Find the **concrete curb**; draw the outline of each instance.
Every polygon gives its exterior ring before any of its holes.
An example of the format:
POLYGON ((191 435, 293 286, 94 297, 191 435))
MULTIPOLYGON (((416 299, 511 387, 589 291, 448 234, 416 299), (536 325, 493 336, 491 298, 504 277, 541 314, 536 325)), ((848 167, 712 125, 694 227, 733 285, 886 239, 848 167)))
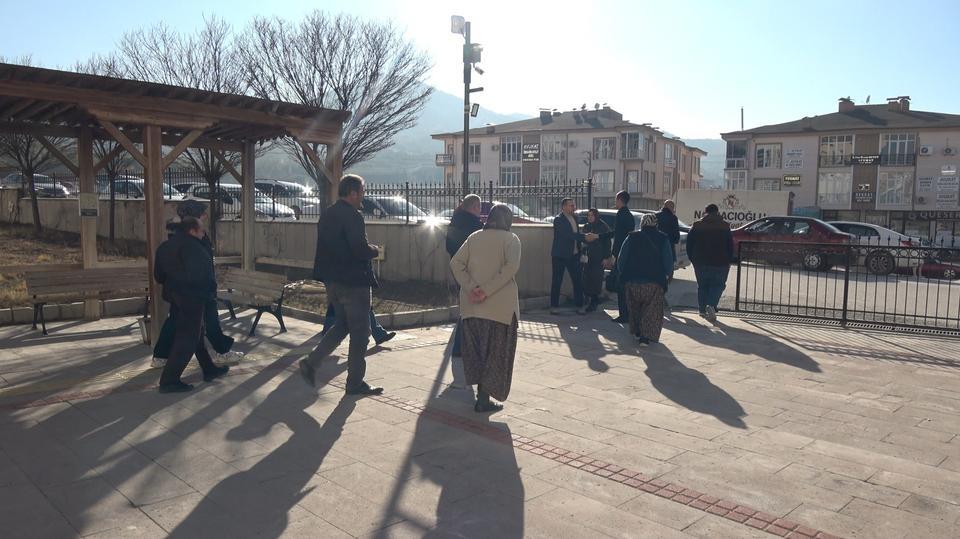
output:
MULTIPOLYGON (((117 317, 143 313, 145 308, 145 300, 138 298, 127 298, 129 299, 105 300, 100 302, 101 317, 117 317)), ((44 315, 47 322, 82 319, 84 314, 84 304, 79 302, 64 304, 49 304, 44 306, 44 315)), ((0 309, 0 326, 32 324, 33 320, 33 307, 15 307, 11 308, 0 309)))

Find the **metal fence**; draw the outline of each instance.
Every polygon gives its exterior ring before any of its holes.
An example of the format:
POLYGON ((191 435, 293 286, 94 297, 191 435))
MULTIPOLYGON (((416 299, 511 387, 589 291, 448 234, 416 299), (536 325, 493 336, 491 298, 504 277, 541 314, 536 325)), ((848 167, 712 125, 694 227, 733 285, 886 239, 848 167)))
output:
POLYGON ((889 326, 927 328, 960 332, 960 266, 955 259, 955 250, 938 247, 875 244, 740 242, 738 256, 735 306, 737 311, 840 321, 844 324, 853 322, 889 326))

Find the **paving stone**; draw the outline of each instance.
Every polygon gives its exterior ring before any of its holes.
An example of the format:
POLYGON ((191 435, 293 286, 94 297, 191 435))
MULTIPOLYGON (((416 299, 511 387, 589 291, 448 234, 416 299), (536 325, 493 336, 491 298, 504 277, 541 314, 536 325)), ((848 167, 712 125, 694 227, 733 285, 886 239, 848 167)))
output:
POLYGON ((894 488, 904 491, 942 500, 955 505, 960 504, 960 483, 947 480, 938 481, 921 479, 893 472, 881 471, 871 478, 870 482, 876 484, 894 488))
POLYGON ((771 537, 767 533, 728 520, 722 517, 704 513, 702 517, 684 529, 683 533, 691 536, 708 538, 721 537, 754 538, 758 539, 771 537))
POLYGON ((640 495, 638 490, 574 468, 563 466, 540 473, 536 477, 559 487, 563 487, 603 503, 613 506, 618 506, 640 495))
POLYGON ((0 487, 0 520, 3 524, 3 532, 6 537, 38 537, 51 538, 76 536, 77 532, 60 513, 34 485, 18 485, 16 486, 0 487))
POLYGON ((133 530, 150 530, 154 528, 153 523, 140 509, 131 506, 130 502, 103 479, 96 478, 75 483, 47 488, 43 491, 47 498, 68 520, 72 526, 84 536, 121 528, 133 530))
POLYGON ((894 509, 855 498, 851 503, 846 506, 840 512, 865 524, 863 536, 868 537, 889 537, 894 536, 907 537, 957 537, 960 533, 960 529, 953 525, 915 515, 908 512, 894 509))
POLYGON ((620 509, 649 520, 654 521, 679 531, 683 530, 693 523, 703 518, 704 512, 696 507, 683 505, 672 500, 668 500, 655 496, 644 495, 635 498, 619 506, 620 509))
POLYGON ((558 489, 535 499, 527 504, 530 514, 543 518, 555 518, 576 523, 603 535, 619 537, 630 535, 644 537, 684 537, 684 534, 666 526, 575 493, 576 491, 558 489))

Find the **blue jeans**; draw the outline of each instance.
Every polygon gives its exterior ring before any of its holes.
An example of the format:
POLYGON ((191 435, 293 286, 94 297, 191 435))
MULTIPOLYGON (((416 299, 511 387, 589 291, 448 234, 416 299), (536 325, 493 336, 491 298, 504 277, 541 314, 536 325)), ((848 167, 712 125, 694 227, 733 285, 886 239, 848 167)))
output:
POLYGON ((698 287, 698 296, 699 312, 704 313, 708 305, 716 309, 726 285, 729 271, 729 266, 699 266, 695 265, 694 269, 698 287))
MULTIPOLYGON (((386 338, 387 332, 379 323, 376 319, 374 311, 373 312, 372 307, 369 311, 369 319, 371 335, 375 341, 380 341, 386 338)), ((332 328, 336 321, 336 312, 333 304, 329 303, 326 312, 322 330, 324 333, 330 328, 332 328)))

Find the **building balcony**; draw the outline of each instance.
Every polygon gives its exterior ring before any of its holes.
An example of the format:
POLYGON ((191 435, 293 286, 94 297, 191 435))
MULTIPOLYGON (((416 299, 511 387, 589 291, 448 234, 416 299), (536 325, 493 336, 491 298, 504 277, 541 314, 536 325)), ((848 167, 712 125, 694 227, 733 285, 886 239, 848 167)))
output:
POLYGON ((446 154, 436 154, 435 158, 435 162, 436 166, 455 166, 455 159, 453 154, 446 154))
POLYGON ((852 165, 852 158, 850 155, 834 154, 830 154, 826 155, 819 155, 818 165, 822 168, 829 167, 846 167, 852 165))
POLYGON ((746 158, 727 158, 725 169, 746 169, 746 158))
POLYGON ((916 154, 881 154, 881 158, 880 162, 881 166, 914 166, 916 161, 916 154))
POLYGON ((626 148, 621 153, 621 160, 638 160, 643 159, 643 154, 639 148, 626 148))

